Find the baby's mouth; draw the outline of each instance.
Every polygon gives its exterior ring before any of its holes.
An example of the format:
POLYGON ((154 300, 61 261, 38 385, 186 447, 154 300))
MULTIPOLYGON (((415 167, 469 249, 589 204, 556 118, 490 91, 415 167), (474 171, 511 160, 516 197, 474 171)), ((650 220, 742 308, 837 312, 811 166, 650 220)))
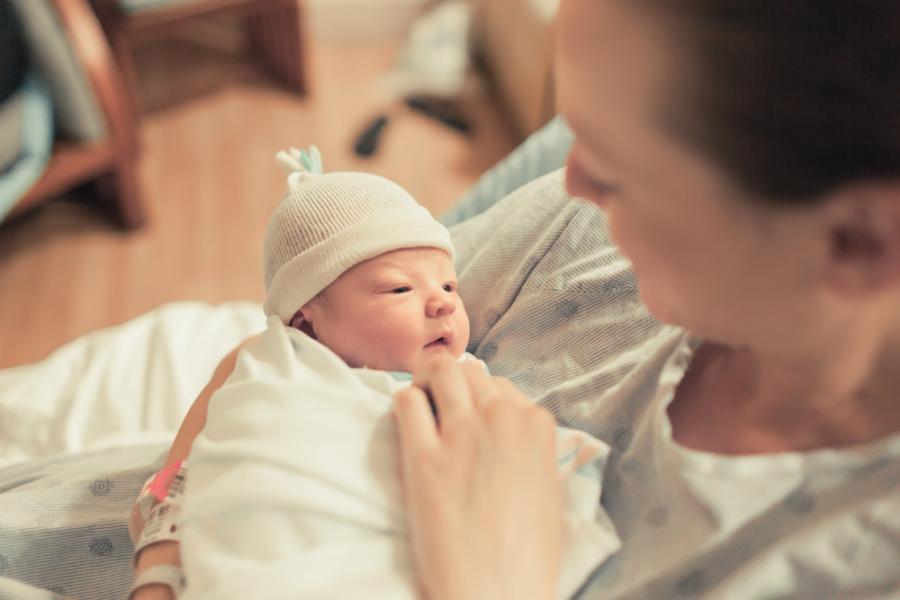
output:
POLYGON ((452 340, 452 336, 448 335, 444 335, 437 338, 425 345, 426 350, 427 349, 446 347, 449 346, 452 340))

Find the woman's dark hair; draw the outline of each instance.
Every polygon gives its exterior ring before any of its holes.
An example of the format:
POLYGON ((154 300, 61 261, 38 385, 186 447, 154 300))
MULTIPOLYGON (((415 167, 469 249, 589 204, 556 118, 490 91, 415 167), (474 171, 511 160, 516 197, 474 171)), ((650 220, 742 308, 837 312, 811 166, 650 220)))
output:
POLYGON ((900 178, 900 0, 625 0, 652 11, 675 33, 675 40, 688 48, 689 63, 671 78, 684 87, 667 92, 662 116, 665 128, 722 167, 746 192, 782 203, 808 202, 853 181, 900 178))

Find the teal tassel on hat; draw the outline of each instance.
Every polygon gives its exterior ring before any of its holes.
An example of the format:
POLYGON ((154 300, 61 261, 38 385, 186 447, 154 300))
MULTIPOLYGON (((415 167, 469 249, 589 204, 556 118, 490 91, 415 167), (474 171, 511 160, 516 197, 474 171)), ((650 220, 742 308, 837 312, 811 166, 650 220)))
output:
POLYGON ((315 145, 311 145, 308 150, 292 147, 286 151, 279 151, 276 155, 276 160, 291 173, 298 173, 319 174, 323 174, 323 165, 321 155, 318 149, 315 145))

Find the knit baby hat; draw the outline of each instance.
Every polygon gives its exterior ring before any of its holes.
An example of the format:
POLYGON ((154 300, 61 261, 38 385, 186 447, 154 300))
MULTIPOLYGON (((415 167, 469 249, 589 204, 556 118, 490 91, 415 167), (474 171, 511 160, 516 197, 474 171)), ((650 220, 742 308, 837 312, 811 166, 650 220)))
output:
POLYGON ((278 315, 286 325, 298 310, 347 270, 364 261, 394 250, 418 247, 432 247, 444 250, 453 258, 454 252, 448 230, 438 222, 401 187, 388 179, 372 174, 357 172, 334 172, 323 175, 321 157, 317 148, 313 146, 307 151, 293 149, 279 152, 275 158, 289 170, 287 194, 269 220, 263 248, 263 261, 266 295, 263 307, 266 315, 278 315))

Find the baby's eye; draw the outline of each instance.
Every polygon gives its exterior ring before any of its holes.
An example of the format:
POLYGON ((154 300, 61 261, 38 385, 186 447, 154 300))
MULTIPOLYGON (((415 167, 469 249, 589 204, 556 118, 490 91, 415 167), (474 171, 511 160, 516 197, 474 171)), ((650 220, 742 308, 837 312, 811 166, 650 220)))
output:
POLYGON ((443 285, 443 287, 444 291, 449 292, 453 292, 455 289, 455 284, 448 283, 443 285))
POLYGON ((401 287, 393 288, 390 293, 398 294, 402 294, 411 291, 411 288, 407 286, 399 286, 401 287))

